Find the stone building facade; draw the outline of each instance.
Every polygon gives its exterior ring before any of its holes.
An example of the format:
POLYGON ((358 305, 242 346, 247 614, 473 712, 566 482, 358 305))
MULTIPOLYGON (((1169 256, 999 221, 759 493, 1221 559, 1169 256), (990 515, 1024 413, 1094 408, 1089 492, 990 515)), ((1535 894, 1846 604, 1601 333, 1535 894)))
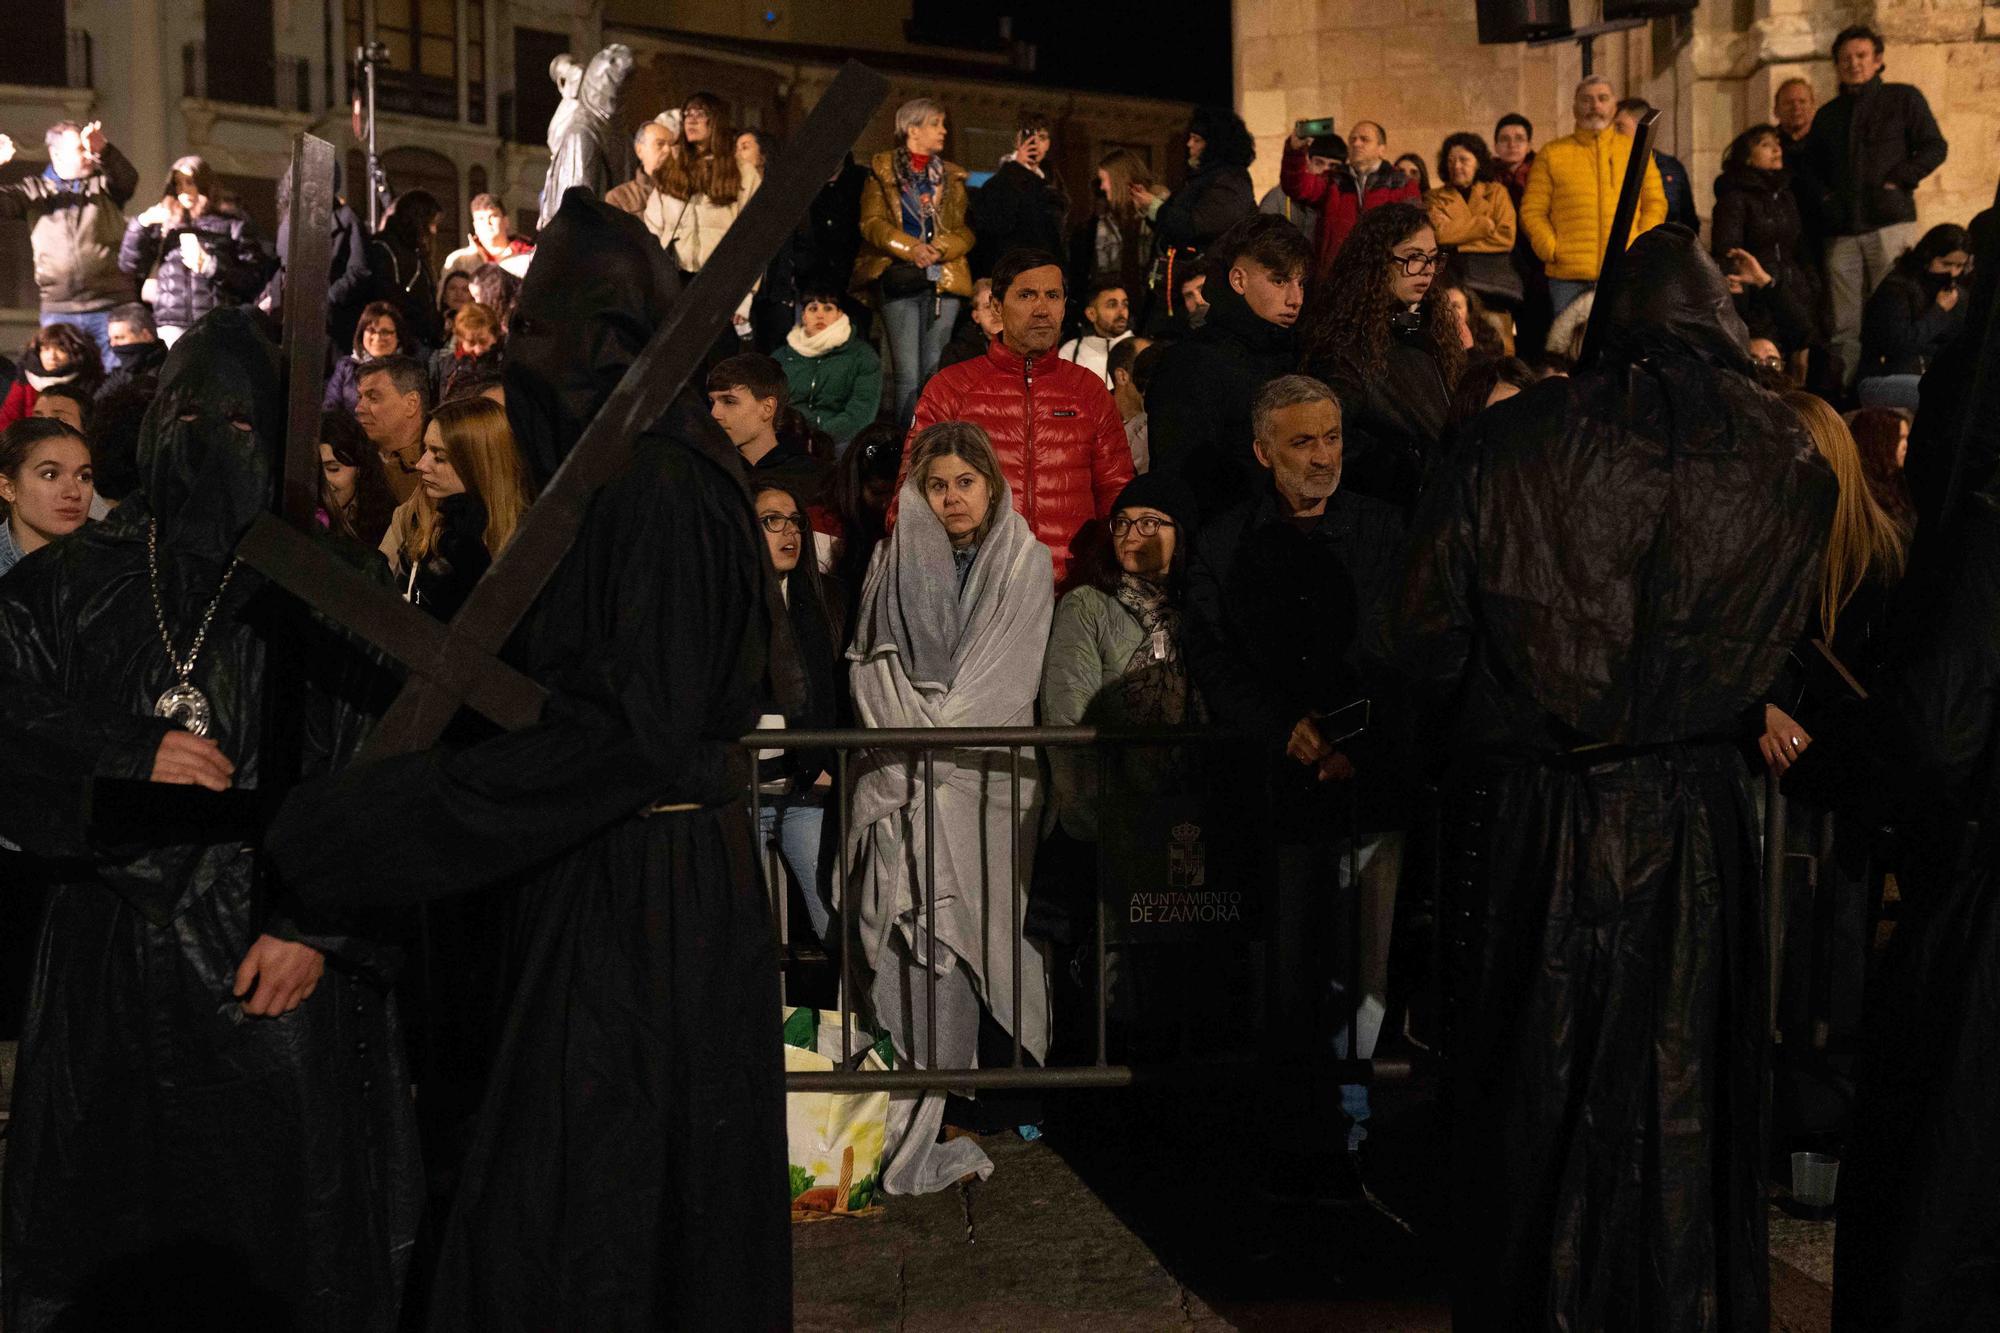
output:
MULTIPOLYGON (((1642 95, 1662 110, 1659 146, 1686 162, 1705 218, 1723 153, 1741 128, 1770 119, 1774 89, 1794 74, 1810 78, 1822 102, 1838 91, 1829 51, 1834 34, 1850 23, 1872 23, 1888 41, 1886 77, 1923 89, 1951 146, 1949 161, 1916 192, 1921 224, 1964 222, 1993 202, 2000 175, 2000 0, 1867 0, 1849 5, 1796 0, 1710 0, 1685 19, 1666 19, 1596 39, 1593 65, 1625 94, 1642 95)), ((1571 132, 1570 100, 1583 68, 1578 44, 1480 46, 1472 0, 1234 0, 1237 105, 1260 145, 1254 175, 1261 190, 1275 183, 1285 133, 1299 119, 1333 115, 1343 133, 1357 119, 1379 120, 1388 128, 1390 154, 1416 150, 1431 164, 1446 133, 1471 128, 1489 137, 1500 114, 1520 110, 1535 124, 1537 142, 1571 132)), ((1595 5, 1573 0, 1572 15, 1580 25, 1594 17, 1595 5)))
MULTIPOLYGON (((140 186, 128 214, 155 201, 176 156, 201 153, 266 233, 275 232, 275 185, 296 134, 306 129, 335 143, 345 165, 344 193, 362 210, 364 157, 351 121, 352 53, 362 41, 384 41, 391 55, 378 84, 378 147, 391 190, 429 189, 446 208, 441 247, 462 245, 468 199, 481 192, 501 193, 524 230, 531 229, 548 160, 544 132, 558 99, 547 72, 551 57, 625 41, 639 58, 624 110, 631 125, 701 89, 722 96, 734 125, 784 134, 805 116, 846 58, 861 58, 891 75, 892 94, 859 148, 888 145, 895 104, 920 93, 941 98, 953 113, 949 154, 974 171, 991 170, 1008 150, 1020 111, 1030 107, 1054 118, 1056 166, 1073 200, 1072 222, 1087 213, 1097 158, 1114 146, 1134 147, 1173 182, 1184 168, 1185 102, 1097 94, 1055 87, 1034 76, 1029 52, 1002 39, 974 48, 927 45, 912 37, 911 0, 840 0, 839 4, 763 7, 726 0, 685 0, 667 8, 654 0, 6 0, 5 42, 0 42, 0 131, 15 139, 19 156, 0 170, 1 181, 44 169, 43 131, 56 120, 97 121, 139 170, 140 186)), ((0 222, 0 349, 14 356, 36 324, 36 297, 26 225, 0 222)))

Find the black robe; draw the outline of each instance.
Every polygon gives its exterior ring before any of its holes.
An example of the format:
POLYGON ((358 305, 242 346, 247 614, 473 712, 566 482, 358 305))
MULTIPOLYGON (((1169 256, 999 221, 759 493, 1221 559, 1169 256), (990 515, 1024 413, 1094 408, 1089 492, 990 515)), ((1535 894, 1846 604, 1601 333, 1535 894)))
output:
MULTIPOLYGON (((538 600, 509 655, 553 692, 540 723, 454 751, 442 748, 356 768, 294 794, 267 838, 290 887, 309 902, 415 901, 524 875, 520 975, 445 1236, 429 1314, 432 1329, 764 1329, 790 1326, 789 1198, 774 926, 758 880, 745 799, 751 768, 736 739, 754 727, 766 681, 768 560, 734 453, 689 394, 658 427, 638 438, 633 461, 591 499, 579 537, 538 600), (368 838, 328 856, 334 830, 364 826, 368 838)), ((660 318, 672 279, 638 221, 573 191, 544 234, 517 313, 508 371, 509 418, 531 466, 546 480, 660 318)))
MULTIPOLYGON (((1984 269, 1974 283, 1966 331, 1927 376, 1911 454, 1922 514, 1904 628, 1908 649, 1887 690, 1814 728, 1814 743, 1786 775, 1785 790, 1849 811, 1870 827, 1892 823, 1900 833, 1894 868, 1903 906, 1888 949, 1868 987, 1853 1128, 1843 1154, 1835 1260, 1834 1327, 1844 1333, 1990 1329, 2000 1325, 2000 1161, 1993 1136, 2000 1121, 2000 1069, 1993 1056, 2000 1027, 2000 720, 2000 479, 1992 424, 2000 408, 2000 274, 1984 269)), ((2000 240, 2000 212, 1989 210, 1972 223, 1975 246, 1984 255, 2000 240)))
MULTIPOLYGON (((148 577, 146 526, 157 519, 166 622, 184 652, 223 574, 236 536, 266 501, 282 415, 272 352, 243 311, 225 310, 199 322, 171 352, 139 451, 147 486, 112 515, 27 557, 0 584, 0 833, 43 859, 52 888, 42 922, 12 1111, 4 1197, 5 1326, 9 1329, 249 1326, 339 1332, 393 1329, 419 1205, 416 1142, 388 977, 396 952, 377 934, 352 933, 260 893, 247 828, 182 837, 86 827, 80 796, 89 778, 147 779, 168 723, 153 716, 153 700, 173 679, 157 630, 148 577), (259 932, 312 944, 327 954, 324 978, 301 1006, 277 1018, 246 1018, 232 994, 235 971, 259 932)), ((267 646, 277 635, 306 648, 302 701, 307 771, 339 762, 361 735, 348 668, 366 666, 248 570, 238 569, 191 677, 215 707, 211 735, 235 762, 237 787, 259 786, 262 683, 267 646)))
POLYGON ((1762 1118, 1767 999, 1753 804, 1730 733, 1778 670, 1812 600, 1834 484, 1787 408, 1752 384, 1722 277, 1681 228, 1659 228, 1630 250, 1633 311, 1611 311, 1626 333, 1599 370, 1545 383, 1479 416, 1421 504, 1414 525, 1400 647, 1413 676, 1439 695, 1449 720, 1439 742, 1454 759, 1452 850, 1458 1021, 1454 1029, 1455 1326, 1461 1329, 1765 1330, 1768 1304, 1762 1118))
POLYGON ((1964 557, 1925 643, 1886 692, 1858 715, 1822 729, 1786 781, 1786 790, 1840 803, 1871 820, 1894 819, 1903 835, 1896 870, 1903 911, 1868 994, 1854 1124, 1842 1161, 1834 1291, 1835 1328, 1856 1333, 1988 1329, 2000 1324, 2000 1157, 1992 1139, 2000 1118, 2000 1080, 1994 1064, 1994 1035, 2000 1029, 2000 821, 1996 821, 1996 743, 2000 741, 2000 504, 1984 496, 1968 505, 1959 525, 1964 557))

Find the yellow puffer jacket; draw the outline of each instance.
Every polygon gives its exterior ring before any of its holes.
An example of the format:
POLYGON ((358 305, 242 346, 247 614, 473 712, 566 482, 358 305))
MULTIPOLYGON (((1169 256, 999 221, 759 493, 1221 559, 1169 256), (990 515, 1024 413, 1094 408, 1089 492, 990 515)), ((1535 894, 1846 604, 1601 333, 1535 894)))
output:
MULTIPOLYGON (((871 161, 871 179, 863 188, 860 225, 863 241, 851 278, 851 290, 865 294, 894 262, 908 259, 918 239, 903 231, 901 193, 895 174, 894 149, 877 153, 871 161)), ((937 223, 932 243, 942 256, 942 273, 937 287, 945 294, 970 298, 974 290, 968 257, 976 238, 968 224, 967 170, 947 160, 937 204, 937 223)))
MULTIPOLYGON (((1520 224, 1550 278, 1578 281, 1596 281, 1608 240, 1621 184, 1634 141, 1610 129, 1582 130, 1544 146, 1532 163, 1520 210, 1520 224)), ((1635 223, 1625 243, 1664 221, 1668 210, 1658 165, 1647 162, 1635 223)))

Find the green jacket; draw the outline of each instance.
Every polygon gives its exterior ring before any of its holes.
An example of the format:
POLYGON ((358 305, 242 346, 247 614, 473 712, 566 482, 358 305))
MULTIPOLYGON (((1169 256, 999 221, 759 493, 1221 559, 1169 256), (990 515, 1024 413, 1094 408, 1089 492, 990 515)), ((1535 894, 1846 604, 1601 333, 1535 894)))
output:
POLYGON ((875 420, 882 397, 881 361, 871 345, 852 334, 843 344, 817 357, 809 357, 786 343, 774 353, 785 373, 793 406, 814 425, 843 445, 875 420))

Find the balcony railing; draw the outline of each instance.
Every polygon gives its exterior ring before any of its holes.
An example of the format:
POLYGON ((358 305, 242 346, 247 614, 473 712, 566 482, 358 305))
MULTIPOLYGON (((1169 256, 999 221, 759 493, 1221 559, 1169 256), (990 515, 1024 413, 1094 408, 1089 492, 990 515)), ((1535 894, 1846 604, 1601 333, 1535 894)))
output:
POLYGON ((94 56, 92 39, 89 31, 70 27, 67 31, 66 86, 78 89, 94 88, 94 56))
POLYGON ((211 64, 204 41, 187 42, 183 48, 183 95, 187 98, 262 107, 291 112, 308 113, 312 111, 310 64, 305 58, 275 55, 263 60, 250 59, 230 60, 226 79, 211 64))

